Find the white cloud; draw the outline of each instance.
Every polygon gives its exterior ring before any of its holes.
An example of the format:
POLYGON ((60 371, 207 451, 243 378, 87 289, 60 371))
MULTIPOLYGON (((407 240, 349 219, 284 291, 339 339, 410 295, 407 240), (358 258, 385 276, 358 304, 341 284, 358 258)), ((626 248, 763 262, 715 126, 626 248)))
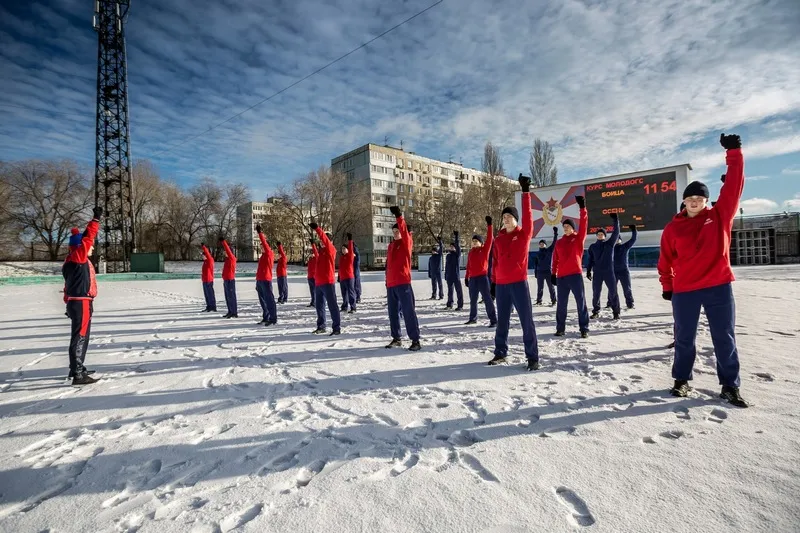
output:
POLYGON ((786 168, 782 170, 782 174, 791 175, 800 175, 800 165, 794 165, 796 166, 791 166, 786 168))
POLYGON ((800 193, 796 193, 793 199, 786 200, 783 204, 783 210, 796 211, 800 210, 800 193))
POLYGON ((751 182, 756 181, 761 181, 766 180, 770 178, 770 176, 764 175, 758 175, 754 176, 746 176, 747 181, 751 182))
MULTIPOLYGON (((483 0, 447 1, 337 64, 215 130, 166 153, 159 153, 256 103, 427 6, 430 0, 376 3, 370 0, 281 1, 279 10, 259 1, 175 0, 169 3, 138 3, 131 9, 127 31, 133 156, 150 157, 185 180, 207 175, 250 182, 258 193, 286 181, 366 142, 383 142, 383 136, 432 157, 462 159, 468 166, 477 166, 486 139, 500 145, 509 173, 526 169, 529 146, 537 135, 553 142, 561 173, 607 174, 691 161, 699 178, 725 163, 722 149, 685 149, 712 133, 767 121, 759 136, 745 139, 747 159, 800 152, 800 138, 795 127, 800 107, 800 49, 797 45, 796 0, 777 0, 766 9, 759 0, 723 0, 716 2, 654 2, 554 0, 543 2, 508 0, 489 7, 483 0)), ((90 27, 71 22, 52 32, 50 22, 85 20, 80 2, 47 3, 34 0, 37 16, 10 18, 0 7, 0 92, 8 102, 48 111, 0 108, 0 160, 27 157, 78 157, 91 162, 94 151, 94 82, 96 43, 90 27)))
POLYGON ((777 212, 779 209, 779 204, 772 200, 761 198, 754 198, 746 200, 740 202, 740 206, 746 215, 764 214, 777 212))

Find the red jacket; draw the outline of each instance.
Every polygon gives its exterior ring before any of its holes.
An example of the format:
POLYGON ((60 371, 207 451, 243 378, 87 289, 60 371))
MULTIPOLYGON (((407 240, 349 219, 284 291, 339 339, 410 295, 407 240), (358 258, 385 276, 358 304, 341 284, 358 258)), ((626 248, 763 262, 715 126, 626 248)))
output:
POLYGON ((404 217, 401 216, 396 219, 401 238, 390 243, 387 250, 386 265, 386 286, 389 288, 411 283, 411 258, 413 245, 413 241, 405 223, 404 217))
POLYGON ((339 266, 339 280, 341 281, 355 278, 354 269, 354 251, 353 240, 348 240, 348 253, 345 255, 340 255, 339 266))
POLYGON ((263 234, 259 231, 258 235, 261 242, 263 252, 258 262, 256 277, 256 281, 272 281, 273 277, 273 273, 274 253, 263 234))
POLYGON ((222 240, 222 245, 227 255, 224 261, 222 276, 223 280, 235 280, 237 260, 227 242, 228 241, 222 240))
POLYGON ((334 245, 323 231, 321 227, 317 227, 316 231, 321 243, 321 247, 318 251, 315 276, 315 282, 316 286, 333 284, 335 280, 335 262, 336 250, 334 245))
POLYGON ((511 284, 527 280, 528 274, 528 255, 530 243, 533 233, 533 219, 530 193, 523 192, 521 200, 522 206, 522 215, 521 225, 509 232, 502 228, 494 240, 493 255, 493 277, 496 284, 511 284))
POLYGON ((317 260, 318 254, 317 250, 316 245, 312 244, 312 256, 309 258, 307 268, 307 279, 314 279, 315 277, 317 260))
POLYGON ((90 300, 97 296, 97 288, 94 268, 89 259, 89 251, 92 247, 99 229, 99 221, 94 219, 88 223, 80 245, 71 248, 62 267, 62 274, 65 280, 64 291, 64 302, 71 300, 90 300))
POLYGON ((287 267, 288 259, 283 248, 282 244, 278 246, 278 252, 279 256, 278 260, 277 271, 276 273, 277 277, 287 277, 287 267))
POLYGON ((487 233, 485 243, 479 248, 471 248, 468 255, 465 279, 486 275, 488 274, 488 265, 489 255, 492 250, 492 246, 494 238, 493 233, 493 228, 490 224, 487 228, 487 233))
POLYGON ((201 278, 203 283, 214 282, 214 270, 215 262, 210 252, 204 244, 202 247, 202 252, 204 256, 204 261, 203 261, 201 278))
POLYGON ((551 272, 558 278, 583 273, 582 261, 585 241, 588 229, 588 213, 585 208, 580 210, 578 231, 569 236, 565 235, 558 239, 553 251, 551 272))
POLYGON ((732 227, 738 208, 744 185, 744 163, 741 149, 727 150, 726 159, 727 169, 726 178, 717 201, 713 208, 708 208, 690 219, 684 210, 674 217, 662 232, 658 270, 663 290, 679 293, 702 289, 730 283, 735 280, 730 264, 729 253, 732 227))

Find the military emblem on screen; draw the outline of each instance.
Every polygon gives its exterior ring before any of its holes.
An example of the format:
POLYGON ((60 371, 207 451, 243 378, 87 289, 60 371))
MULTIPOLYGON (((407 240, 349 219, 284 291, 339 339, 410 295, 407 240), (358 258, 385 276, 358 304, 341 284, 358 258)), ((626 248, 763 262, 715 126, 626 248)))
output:
POLYGON ((542 217, 545 223, 549 226, 557 226, 561 224, 563 215, 563 209, 560 203, 551 197, 549 201, 545 202, 542 211, 542 217))

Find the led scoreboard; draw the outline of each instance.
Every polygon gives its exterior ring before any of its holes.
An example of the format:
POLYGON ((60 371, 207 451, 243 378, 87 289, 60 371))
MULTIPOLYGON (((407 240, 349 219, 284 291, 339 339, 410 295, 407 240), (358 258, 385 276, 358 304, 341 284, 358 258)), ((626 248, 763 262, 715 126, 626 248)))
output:
POLYGON ((634 223, 639 231, 660 230, 676 215, 677 193, 676 172, 668 172, 638 177, 632 177, 592 184, 586 184, 584 188, 589 220, 589 233, 592 234, 602 227, 608 231, 612 229, 610 215, 616 212, 623 228, 634 223))
MULTIPOLYGON (((564 220, 571 220, 577 227, 579 223, 579 210, 575 197, 585 196, 589 221, 588 234, 592 235, 601 227, 608 232, 612 229, 610 214, 619 215, 622 232, 628 232, 628 226, 635 224, 639 233, 636 247, 658 246, 662 231, 678 211, 680 193, 688 184, 691 165, 683 164, 670 167, 656 169, 534 188, 530 192, 531 205, 533 213, 533 236, 530 247, 537 250, 539 239, 551 242, 554 227, 560 230, 564 220)), ((516 197, 517 208, 521 209, 521 192, 516 197)), ((586 241, 586 247, 595 240, 591 238, 586 241)))

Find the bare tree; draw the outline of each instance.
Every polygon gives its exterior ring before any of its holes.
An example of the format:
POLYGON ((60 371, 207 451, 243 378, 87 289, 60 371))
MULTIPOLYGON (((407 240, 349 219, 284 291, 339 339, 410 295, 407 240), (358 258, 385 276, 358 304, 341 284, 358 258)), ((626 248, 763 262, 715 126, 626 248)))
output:
POLYGON ((56 162, 29 160, 10 164, 5 164, 0 167, 7 201, 0 205, 0 211, 34 242, 38 242, 44 245, 50 260, 59 260, 59 251, 69 237, 71 227, 85 225, 89 206, 92 201, 91 182, 88 172, 79 169, 77 163, 68 160, 56 162))
POLYGON ((504 168, 499 149, 487 141, 484 150, 484 154, 481 160, 481 166, 482 174, 479 181, 473 184, 472 183, 464 185, 464 201, 463 210, 465 214, 464 229, 471 231, 480 231, 485 225, 484 219, 487 214, 498 220, 503 207, 514 204, 515 183, 504 176, 504 168))
POLYGON ((134 245, 136 250, 141 251, 145 250, 145 226, 151 222, 152 209, 158 196, 162 194, 162 182, 158 171, 150 160, 135 160, 132 166, 132 197, 135 237, 136 241, 134 245))
POLYGON ((532 187, 541 187, 558 184, 558 171, 550 142, 536 138, 534 142, 529 161, 530 174, 532 179, 532 187))

